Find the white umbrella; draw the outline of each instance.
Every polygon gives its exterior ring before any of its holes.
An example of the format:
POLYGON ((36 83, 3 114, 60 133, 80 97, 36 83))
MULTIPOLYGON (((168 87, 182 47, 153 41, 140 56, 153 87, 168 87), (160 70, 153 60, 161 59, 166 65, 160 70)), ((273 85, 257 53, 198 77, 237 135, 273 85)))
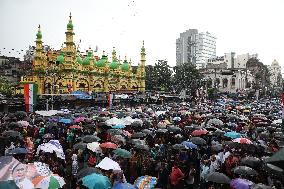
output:
POLYGON ((115 117, 113 118, 112 118, 106 121, 107 126, 108 125, 112 125, 123 124, 123 121, 122 120, 115 117))
POLYGON ((104 170, 108 170, 121 171, 121 169, 118 163, 107 157, 106 157, 95 167, 100 168, 104 170))
POLYGON ((87 145, 87 149, 88 149, 94 152, 100 152, 101 154, 102 150, 100 147, 100 143, 96 142, 91 142, 93 143, 88 143, 87 145))
POLYGON ((55 115, 61 112, 57 111, 58 110, 50 110, 48 111, 35 111, 35 113, 43 116, 47 116, 47 117, 55 115))

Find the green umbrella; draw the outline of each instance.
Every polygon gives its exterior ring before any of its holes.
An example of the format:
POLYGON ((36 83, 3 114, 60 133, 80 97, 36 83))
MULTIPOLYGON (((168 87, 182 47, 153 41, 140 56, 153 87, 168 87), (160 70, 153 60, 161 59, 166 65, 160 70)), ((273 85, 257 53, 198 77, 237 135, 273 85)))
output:
POLYGON ((19 189, 17 185, 16 185, 14 181, 10 180, 8 181, 0 181, 0 188, 11 189, 19 189))
POLYGON ((121 148, 118 148, 112 152, 115 152, 113 153, 120 157, 127 158, 131 158, 131 153, 130 152, 126 150, 121 148))

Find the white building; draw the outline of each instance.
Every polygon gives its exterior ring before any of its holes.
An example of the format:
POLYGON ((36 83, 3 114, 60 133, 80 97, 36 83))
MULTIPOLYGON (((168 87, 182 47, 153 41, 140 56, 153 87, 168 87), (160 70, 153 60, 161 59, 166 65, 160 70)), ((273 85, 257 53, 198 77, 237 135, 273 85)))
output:
POLYGON ((282 82, 281 67, 277 61, 275 60, 270 64, 272 65, 268 66, 269 71, 270 75, 270 81, 271 85, 275 87, 276 86, 280 86, 282 82))
POLYGON ((185 32, 181 33, 179 38, 176 41, 176 64, 179 65, 185 63, 191 63, 195 64, 198 69, 201 68, 205 68, 206 66, 206 61, 207 59, 216 57, 216 37, 215 37, 208 32, 204 32, 198 33, 198 29, 190 29, 185 32))
POLYGON ((251 58, 257 58, 258 56, 257 54, 253 54, 251 55, 248 53, 236 56, 236 53, 234 52, 230 52, 232 53, 225 53, 224 56, 217 57, 213 58, 207 59, 206 64, 219 64, 224 63, 228 66, 225 68, 232 69, 245 69, 247 61, 251 58))

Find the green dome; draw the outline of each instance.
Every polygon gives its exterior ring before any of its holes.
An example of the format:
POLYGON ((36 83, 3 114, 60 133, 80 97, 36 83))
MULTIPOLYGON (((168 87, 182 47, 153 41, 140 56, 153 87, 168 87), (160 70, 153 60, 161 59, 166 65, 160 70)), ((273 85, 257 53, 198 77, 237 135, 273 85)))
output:
POLYGON ((77 63, 82 64, 83 64, 83 60, 82 59, 78 54, 76 59, 77 63))
POLYGON ((39 32, 36 34, 37 39, 42 39, 42 35, 41 31, 37 31, 39 32))
POLYGON ((57 55, 56 62, 59 62, 60 64, 64 62, 64 54, 62 52, 58 57, 57 55))
POLYGON ((127 61, 125 60, 121 66, 121 70, 124 71, 128 71, 129 69, 129 65, 127 61))
POLYGON ((84 58, 82 65, 90 65, 90 57, 88 56, 84 58))
POLYGON ((109 65, 109 68, 112 69, 117 69, 119 65, 118 64, 117 60, 112 61, 109 65))
POLYGON ((96 66, 99 67, 105 67, 105 65, 107 61, 107 58, 104 54, 101 59, 97 62, 96 66))
POLYGON ((67 29, 73 30, 73 25, 71 20, 69 20, 69 23, 67 25, 67 29))

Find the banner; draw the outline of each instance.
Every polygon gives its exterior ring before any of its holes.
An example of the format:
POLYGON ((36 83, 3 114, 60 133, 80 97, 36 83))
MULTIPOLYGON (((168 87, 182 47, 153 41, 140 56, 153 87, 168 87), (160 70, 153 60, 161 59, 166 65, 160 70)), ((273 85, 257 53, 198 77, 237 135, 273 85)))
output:
POLYGON ((37 94, 38 88, 36 84, 24 84, 24 95, 26 110, 28 112, 33 112, 34 110, 35 105, 36 107, 37 98, 37 94))

